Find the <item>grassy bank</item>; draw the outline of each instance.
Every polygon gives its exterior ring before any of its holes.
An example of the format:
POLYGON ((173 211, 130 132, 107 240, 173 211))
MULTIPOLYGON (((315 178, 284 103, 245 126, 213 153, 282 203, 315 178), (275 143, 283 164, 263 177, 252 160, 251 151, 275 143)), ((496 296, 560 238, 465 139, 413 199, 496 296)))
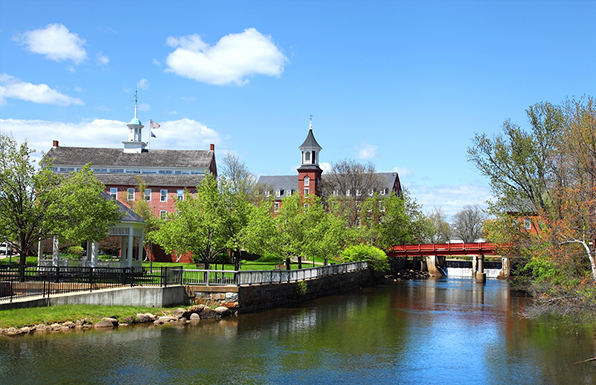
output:
POLYGON ((103 319, 104 317, 113 316, 120 320, 127 316, 134 316, 138 313, 150 313, 158 315, 170 314, 176 308, 162 308, 146 307, 124 306, 81 305, 62 305, 58 306, 4 310, 0 310, 0 328, 31 326, 39 324, 44 324, 49 325, 53 323, 62 323, 68 321, 82 320, 89 317, 95 323, 103 319))

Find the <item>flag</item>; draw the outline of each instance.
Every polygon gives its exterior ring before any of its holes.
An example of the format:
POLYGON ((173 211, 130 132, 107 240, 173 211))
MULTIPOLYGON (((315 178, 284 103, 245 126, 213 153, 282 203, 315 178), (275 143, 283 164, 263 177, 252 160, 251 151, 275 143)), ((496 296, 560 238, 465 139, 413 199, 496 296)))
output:
POLYGON ((152 131, 151 133, 151 137, 156 138, 156 136, 152 131))
POLYGON ((153 129, 158 129, 160 126, 160 124, 156 122, 155 122, 150 119, 150 128, 153 129))

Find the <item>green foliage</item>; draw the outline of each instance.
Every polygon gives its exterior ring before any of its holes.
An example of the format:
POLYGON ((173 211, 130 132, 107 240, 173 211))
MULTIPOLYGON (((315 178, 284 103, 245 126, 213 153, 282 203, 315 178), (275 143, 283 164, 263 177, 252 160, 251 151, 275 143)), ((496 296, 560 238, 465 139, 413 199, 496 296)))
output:
POLYGON ((104 240, 112 224, 120 218, 115 202, 106 201, 101 195, 105 188, 94 176, 88 165, 77 172, 66 176, 56 174, 50 170, 52 162, 47 158, 40 164, 41 168, 36 170, 31 160, 31 154, 36 152, 29 148, 26 142, 19 145, 10 137, 0 134, 0 233, 6 237, 11 245, 21 257, 20 263, 24 266, 26 257, 40 238, 46 238, 50 235, 56 234, 64 240, 77 243, 83 240, 104 240))
POLYGON ((295 283, 295 288, 297 296, 303 296, 307 294, 308 288, 307 283, 304 281, 299 281, 295 283))
POLYGON ((341 254, 343 262, 353 262, 364 261, 368 262, 370 268, 376 271, 385 271, 389 269, 389 266, 385 252, 373 246, 360 244, 347 247, 341 254))

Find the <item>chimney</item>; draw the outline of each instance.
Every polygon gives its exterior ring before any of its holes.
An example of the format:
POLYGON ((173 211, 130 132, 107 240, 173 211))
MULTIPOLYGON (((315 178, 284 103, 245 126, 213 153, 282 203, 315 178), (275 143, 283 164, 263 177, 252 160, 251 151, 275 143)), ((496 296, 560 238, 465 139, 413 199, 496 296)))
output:
POLYGON ((53 140, 53 146, 54 148, 59 147, 59 141, 57 140, 53 140))
MULTIPOLYGON (((210 150, 213 151, 214 151, 215 147, 215 145, 214 144, 210 144, 210 150)), ((57 146, 57 141, 56 144, 57 146)))

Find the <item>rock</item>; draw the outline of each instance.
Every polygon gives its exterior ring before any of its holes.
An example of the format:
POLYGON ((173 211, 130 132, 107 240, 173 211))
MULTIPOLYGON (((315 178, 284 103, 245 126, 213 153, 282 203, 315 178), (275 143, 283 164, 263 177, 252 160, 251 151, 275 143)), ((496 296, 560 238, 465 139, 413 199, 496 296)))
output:
POLYGON ((135 323, 135 318, 132 316, 126 316, 123 320, 123 322, 127 324, 131 324, 131 325, 135 323))
POLYGON ((223 317, 230 315, 230 311, 227 307, 221 306, 213 310, 222 316, 223 317))
POLYGON ((119 328, 121 326, 126 327, 124 326, 129 326, 129 325, 128 323, 120 322, 118 324, 119 328))
POLYGON ((23 334, 27 334, 31 332, 31 329, 28 327, 22 327, 24 328, 20 328, 20 332, 23 334))
POLYGON ((206 308, 207 307, 203 304, 199 304, 201 305, 194 305, 190 307, 189 306, 188 312, 193 313, 195 313, 200 314, 204 308, 206 308))
POLYGON ((238 302, 226 302, 228 303, 223 303, 222 306, 227 308, 231 310, 237 310, 239 306, 238 302))
POLYGON ((178 319, 178 322, 182 323, 186 323, 187 319, 186 317, 182 317, 178 319))
POLYGON ((183 308, 179 308, 175 310, 172 315, 173 316, 177 318, 181 318, 187 311, 187 310, 183 308))
POLYGON ((86 318, 82 321, 84 325, 92 325, 93 323, 92 319, 90 318, 86 318))
POLYGON ((93 326, 97 329, 98 328, 112 328, 117 325, 117 322, 115 326, 114 323, 110 320, 103 320, 98 322, 93 326))
POLYGON ((138 313, 136 316, 138 320, 139 323, 144 323, 153 322, 156 320, 156 316, 152 314, 148 313, 138 313))
POLYGON ((16 335, 21 334, 20 330, 19 330, 14 327, 9 327, 6 334, 9 335, 16 335))
POLYGON ((89 324, 86 324, 82 325, 82 328, 85 329, 89 329, 93 327, 94 326, 89 324))
POLYGON ((45 332, 47 328, 48 327, 44 324, 39 324, 35 326, 35 330, 38 332, 45 332))
POLYGON ((161 316, 163 317, 159 317, 156 321, 155 319, 154 324, 158 325, 162 325, 166 323, 173 322, 177 320, 177 318, 172 316, 161 316))
POLYGON ((192 313, 190 316, 190 320, 199 320, 200 318, 199 314, 195 313, 192 313))
POLYGON ((62 324, 63 327, 71 328, 73 328, 77 325, 76 324, 70 321, 68 321, 62 324))
POLYGON ((60 330, 62 332, 69 332, 70 330, 71 329, 67 326, 62 326, 60 330))
POLYGON ((208 307, 204 307, 202 311, 200 313, 200 319, 217 319, 221 318, 221 314, 212 309, 208 307))

